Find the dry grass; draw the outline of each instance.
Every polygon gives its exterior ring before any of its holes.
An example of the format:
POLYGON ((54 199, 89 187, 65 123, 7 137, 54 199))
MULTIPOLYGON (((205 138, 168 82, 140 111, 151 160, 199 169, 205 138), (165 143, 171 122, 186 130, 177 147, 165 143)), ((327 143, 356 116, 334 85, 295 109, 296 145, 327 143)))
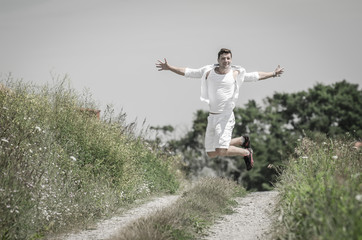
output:
POLYGON ((231 211, 230 207, 234 204, 233 197, 245 194, 245 190, 233 182, 225 179, 215 178, 205 178, 199 182, 189 190, 183 193, 182 197, 169 207, 159 210, 153 215, 138 220, 120 231, 117 236, 113 236, 113 240, 146 240, 187 239, 193 239, 202 234, 204 229, 211 225, 216 217, 231 211))

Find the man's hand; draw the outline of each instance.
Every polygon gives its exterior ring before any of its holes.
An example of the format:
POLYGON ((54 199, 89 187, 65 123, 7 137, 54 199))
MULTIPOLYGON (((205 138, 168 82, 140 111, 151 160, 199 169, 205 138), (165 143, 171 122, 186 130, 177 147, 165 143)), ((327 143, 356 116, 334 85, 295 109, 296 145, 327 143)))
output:
POLYGON ((274 72, 258 72, 259 74, 259 80, 263 80, 268 79, 272 77, 274 78, 275 77, 280 77, 280 75, 284 73, 284 68, 280 67, 280 65, 278 65, 274 72))
POLYGON ((170 70, 170 66, 169 66, 167 61, 165 57, 164 59, 164 62, 163 62, 159 60, 158 59, 158 63, 156 63, 156 67, 158 68, 158 71, 166 70, 170 70))
POLYGON ((185 68, 181 67, 177 67, 169 65, 166 59, 165 57, 163 62, 157 59, 158 63, 156 63, 156 68, 158 68, 158 71, 169 70, 177 74, 184 76, 185 74, 185 68))
POLYGON ((280 75, 284 73, 284 68, 281 68, 279 64, 278 66, 275 70, 274 72, 274 76, 272 77, 280 77, 280 75))

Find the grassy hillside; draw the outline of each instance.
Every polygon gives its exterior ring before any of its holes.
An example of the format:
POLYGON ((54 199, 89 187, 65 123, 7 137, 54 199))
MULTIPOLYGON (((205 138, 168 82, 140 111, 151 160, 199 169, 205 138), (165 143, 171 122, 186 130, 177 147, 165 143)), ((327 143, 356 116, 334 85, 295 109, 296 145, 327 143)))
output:
POLYGON ((280 180, 277 185, 277 189, 280 193, 281 199, 279 210, 278 225, 276 229, 276 239, 326 239, 330 240, 351 239, 362 239, 362 175, 361 177, 362 168, 361 149, 357 149, 353 148, 353 142, 347 138, 343 139, 328 139, 324 137, 318 136, 312 139, 306 138, 301 141, 293 156, 289 160, 280 180))
POLYGON ((55 86, 36 87, 10 78, 2 82, 0 93, 0 213, 0 239, 33 239, 40 238, 49 232, 55 232, 90 221, 111 213, 121 206, 142 197, 158 192, 175 192, 179 186, 177 164, 178 160, 153 146, 134 134, 130 125, 126 125, 122 114, 116 116, 111 108, 102 113, 102 118, 98 119, 83 108, 96 109, 89 96, 81 96, 69 87, 64 87, 66 80, 61 81, 55 86))

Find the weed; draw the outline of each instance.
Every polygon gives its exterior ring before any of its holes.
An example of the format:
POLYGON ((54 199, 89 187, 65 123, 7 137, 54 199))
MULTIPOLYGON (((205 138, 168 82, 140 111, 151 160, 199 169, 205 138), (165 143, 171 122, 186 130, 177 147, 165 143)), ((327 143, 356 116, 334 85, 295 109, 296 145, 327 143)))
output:
POLYGON ((360 239, 362 235, 362 221, 360 217, 362 216, 362 202, 358 197, 362 191, 361 176, 362 165, 361 156, 361 151, 352 148, 353 143, 349 138, 333 139, 328 139, 319 135, 314 141, 308 138, 304 138, 300 143, 293 156, 289 161, 286 169, 280 177, 280 181, 277 185, 277 189, 280 193, 281 199, 279 210, 279 222, 276 228, 276 235, 278 239, 360 239))
POLYGON ((137 199, 159 192, 176 192, 179 183, 176 165, 178 158, 163 153, 161 149, 156 146, 151 147, 143 140, 143 136, 134 134, 131 124, 125 124, 123 113, 116 117, 112 108, 107 108, 101 120, 87 114, 81 109, 98 109, 89 97, 82 97, 69 87, 65 87, 68 78, 62 79, 52 87, 48 86, 36 86, 15 80, 9 76, 1 86, 12 91, 0 91, 0 225, 0 239, 39 239, 50 233, 57 233, 76 226, 82 226, 102 216, 110 215, 120 207, 137 199))

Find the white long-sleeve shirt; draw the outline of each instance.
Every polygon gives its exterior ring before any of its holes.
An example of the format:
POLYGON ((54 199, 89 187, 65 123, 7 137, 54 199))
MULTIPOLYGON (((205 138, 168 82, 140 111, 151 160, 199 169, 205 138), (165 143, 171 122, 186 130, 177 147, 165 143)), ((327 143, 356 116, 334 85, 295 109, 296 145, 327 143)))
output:
MULTIPOLYGON (((218 112, 222 111, 222 108, 215 108, 216 106, 212 103, 218 102, 219 105, 219 102, 215 99, 210 100, 211 96, 213 98, 217 95, 210 95, 209 90, 208 80, 206 78, 206 73, 218 66, 218 64, 213 65, 208 65, 198 69, 185 68, 185 77, 190 78, 201 78, 201 95, 200 97, 201 101, 206 102, 209 106, 211 112, 218 112), (212 105, 210 105, 210 101, 211 102, 212 105)), ((243 82, 253 82, 259 80, 259 76, 258 72, 253 72, 247 73, 243 67, 237 66, 232 66, 232 71, 230 72, 236 71, 240 71, 236 80, 234 78, 234 92, 232 98, 230 98, 231 103, 223 103, 227 106, 224 110, 229 110, 230 106, 235 106, 237 99, 238 101, 239 91, 240 87, 243 82)))

